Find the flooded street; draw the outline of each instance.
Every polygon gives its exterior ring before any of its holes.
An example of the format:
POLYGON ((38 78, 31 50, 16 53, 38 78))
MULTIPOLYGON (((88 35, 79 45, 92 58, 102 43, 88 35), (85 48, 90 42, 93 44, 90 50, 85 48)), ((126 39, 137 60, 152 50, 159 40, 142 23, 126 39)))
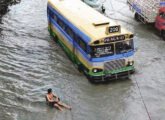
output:
POLYGON ((153 25, 144 25, 134 20, 134 16, 126 4, 126 1, 120 0, 109 0, 105 1, 101 0, 99 1, 104 2, 106 9, 106 15, 115 20, 129 30, 135 33, 135 45, 138 49, 134 56, 135 62, 136 73, 129 77, 131 78, 104 84, 97 85, 89 83, 86 77, 77 70, 60 47, 50 36, 48 32, 46 10, 47 0, 23 0, 18 4, 10 7, 10 11, 5 15, 3 17, 0 26, 0 120, 79 120, 151 120, 164 120, 165 116, 165 42, 159 35, 153 25), (57 109, 48 107, 45 102, 45 94, 48 88, 52 88, 57 95, 61 97, 61 101, 72 107, 72 112, 66 110, 67 114, 65 115, 57 109))

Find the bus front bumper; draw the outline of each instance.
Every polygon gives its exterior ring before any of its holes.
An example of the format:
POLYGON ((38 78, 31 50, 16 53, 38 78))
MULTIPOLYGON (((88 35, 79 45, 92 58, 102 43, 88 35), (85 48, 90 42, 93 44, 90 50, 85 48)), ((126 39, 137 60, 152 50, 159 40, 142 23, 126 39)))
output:
POLYGON ((132 70, 121 72, 113 74, 103 75, 105 76, 88 76, 88 78, 91 82, 96 83, 107 82, 120 79, 121 78, 128 77, 129 75, 134 73, 135 71, 135 69, 132 69, 132 70))

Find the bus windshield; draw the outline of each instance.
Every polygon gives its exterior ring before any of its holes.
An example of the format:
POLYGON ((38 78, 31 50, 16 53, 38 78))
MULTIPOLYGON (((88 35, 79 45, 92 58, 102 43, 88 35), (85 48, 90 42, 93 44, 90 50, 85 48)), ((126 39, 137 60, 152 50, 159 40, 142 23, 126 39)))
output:
POLYGON ((124 41, 115 43, 116 49, 116 54, 120 54, 130 52, 132 50, 133 42, 134 41, 130 40, 128 41, 124 41))
POLYGON ((127 40, 129 41, 115 42, 117 43, 103 45, 93 46, 90 47, 90 54, 92 58, 97 58, 102 57, 111 56, 115 54, 121 54, 126 53, 132 51, 133 45, 133 40, 127 40))
POLYGON ((114 44, 110 44, 106 45, 102 45, 96 46, 91 46, 91 56, 92 58, 96 58, 108 56, 114 55, 114 44))

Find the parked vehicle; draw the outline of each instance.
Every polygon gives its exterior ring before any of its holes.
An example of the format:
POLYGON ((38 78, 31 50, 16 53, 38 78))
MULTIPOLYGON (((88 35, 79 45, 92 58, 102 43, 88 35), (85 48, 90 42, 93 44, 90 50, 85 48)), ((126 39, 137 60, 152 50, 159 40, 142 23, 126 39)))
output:
POLYGON ((160 33, 164 40, 165 40, 165 0, 127 0, 127 2, 130 8, 130 10, 132 10, 135 14, 134 16, 137 21, 140 21, 145 24, 146 23, 155 23, 155 28, 158 29, 160 33))
POLYGON ((103 4, 102 4, 97 0, 81 0, 93 8, 100 12, 104 13, 105 12, 105 8, 104 8, 103 4))
POLYGON ((47 9, 48 25, 48 29, 50 33, 53 37, 61 46, 72 61, 77 69, 81 72, 84 73, 91 82, 99 82, 108 81, 114 79, 118 79, 122 77, 127 77, 134 72, 134 62, 133 58, 134 52, 134 38, 133 40, 134 35, 129 31, 112 20, 101 14, 85 4, 79 0, 49 0, 48 3, 47 9))

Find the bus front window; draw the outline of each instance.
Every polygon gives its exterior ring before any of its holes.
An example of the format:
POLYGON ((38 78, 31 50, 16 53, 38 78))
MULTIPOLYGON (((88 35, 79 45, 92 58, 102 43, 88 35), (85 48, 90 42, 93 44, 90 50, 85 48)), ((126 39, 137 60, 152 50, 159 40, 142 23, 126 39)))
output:
POLYGON ((91 46, 91 52, 90 53, 92 58, 96 58, 110 56, 114 55, 114 44, 109 44, 107 45, 103 45, 95 46, 91 46))
POLYGON ((129 41, 117 42, 116 45, 116 54, 120 54, 125 53, 132 51, 133 44, 132 40, 127 40, 129 41))

